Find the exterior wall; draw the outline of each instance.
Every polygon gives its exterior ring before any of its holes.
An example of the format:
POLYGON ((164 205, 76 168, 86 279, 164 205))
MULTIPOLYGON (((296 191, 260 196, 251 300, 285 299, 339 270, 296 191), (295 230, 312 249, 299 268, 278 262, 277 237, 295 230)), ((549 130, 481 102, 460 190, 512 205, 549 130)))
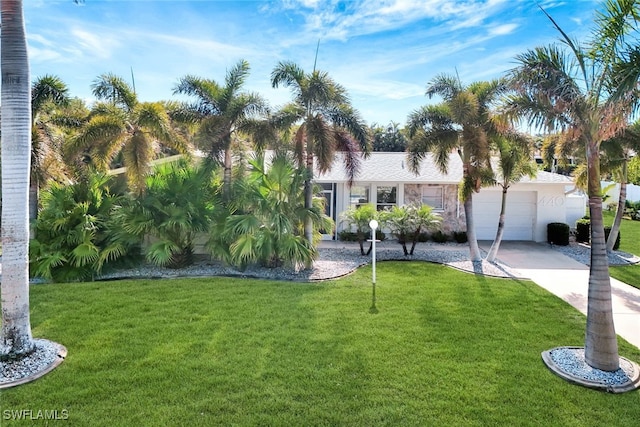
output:
MULTIPOLYGON (((537 186, 537 220, 534 226, 534 230, 533 237, 535 242, 545 242, 547 239, 547 224, 553 222, 558 222, 567 223, 567 197, 564 191, 564 186, 544 186, 546 187, 537 186)), ((572 227, 576 225, 568 224, 572 227)))
POLYGON ((463 206, 458 201, 458 186, 449 184, 448 185, 430 184, 404 184, 404 198, 402 204, 405 205, 415 203, 420 203, 422 199, 422 188, 426 186, 444 187, 444 209, 432 211, 442 216, 442 230, 447 233, 455 231, 466 231, 466 226, 463 206))

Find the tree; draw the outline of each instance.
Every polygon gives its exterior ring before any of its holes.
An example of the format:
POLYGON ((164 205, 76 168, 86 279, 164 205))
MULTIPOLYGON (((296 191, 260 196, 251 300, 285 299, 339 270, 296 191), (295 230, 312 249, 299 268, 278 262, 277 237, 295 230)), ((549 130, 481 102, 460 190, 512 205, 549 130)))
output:
POLYGON ((32 129, 30 212, 31 219, 35 219, 38 207, 39 191, 46 182, 51 179, 59 181, 67 178, 65 162, 62 160, 63 134, 56 124, 56 108, 68 106, 70 100, 66 84, 58 76, 46 75, 39 78, 33 83, 31 91, 32 129))
MULTIPOLYGON (((298 163, 305 166, 304 192, 305 196, 304 207, 309 210, 313 205, 313 191, 314 165, 322 173, 330 169, 336 152, 339 151, 343 153, 344 166, 351 184, 359 169, 361 152, 368 156, 371 147, 367 128, 356 110, 351 106, 345 89, 330 78, 328 74, 314 69, 311 73, 306 73, 296 64, 289 62, 280 62, 271 73, 271 83, 274 88, 282 86, 291 88, 294 98, 293 102, 284 107, 275 121, 283 127, 288 127, 299 124, 294 136, 295 151, 298 163)), ((305 223, 305 236, 309 242, 313 242, 313 225, 309 217, 305 223)))
POLYGON ((441 104, 425 106, 411 113, 408 120, 410 141, 408 148, 409 167, 417 174, 420 163, 427 153, 433 153, 434 159, 438 167, 443 173, 447 172, 450 152, 457 151, 462 161, 463 175, 460 191, 460 196, 463 201, 471 261, 482 261, 474 228, 472 195, 483 186, 493 182, 493 175, 490 162, 492 141, 504 134, 491 112, 491 108, 499 95, 506 91, 506 86, 502 80, 496 80, 489 82, 477 82, 465 87, 460 82, 457 77, 442 74, 433 79, 427 88, 426 94, 430 97, 438 95, 444 99, 441 104))
POLYGON ((161 163, 146 179, 146 191, 129 202, 116 214, 125 231, 142 239, 150 236, 155 240, 146 251, 147 259, 157 265, 172 268, 183 268, 193 263, 194 243, 197 234, 208 230, 215 205, 215 187, 208 168, 199 168, 189 165, 185 161, 161 163))
POLYGON ((506 213, 506 203, 508 190, 512 184, 516 183, 525 176, 535 176, 536 168, 530 159, 530 151, 526 139, 520 138, 518 143, 505 139, 500 139, 496 140, 499 154, 498 161, 498 169, 500 176, 496 182, 502 188, 501 207, 496 235, 493 243, 487 255, 486 260, 494 263, 503 237, 506 213))
POLYGON ((2 320, 0 340, 0 359, 22 357, 32 352, 35 347, 31 331, 29 305, 28 249, 29 245, 29 213, 28 202, 31 146, 31 105, 29 67, 27 53, 26 34, 21 0, 1 0, 0 5, 2 36, 0 40, 0 68, 2 75, 2 81, 0 98, 2 146, 1 159, 2 181, 2 280, 0 285, 2 320))
POLYGON ((403 130, 399 127, 399 123, 394 122, 390 122, 388 126, 384 127, 377 124, 370 125, 370 131, 373 138, 372 150, 376 152, 405 152, 407 144, 407 139, 403 130))
POLYGON ((189 75, 183 77, 175 87, 174 94, 182 94, 197 98, 193 104, 185 104, 183 110, 180 114, 183 120, 191 121, 198 124, 197 141, 199 146, 207 152, 209 160, 218 159, 222 154, 224 169, 224 195, 228 201, 230 193, 232 164, 232 148, 234 136, 239 132, 253 130, 256 126, 253 119, 258 115, 268 112, 267 104, 257 93, 240 92, 249 74, 249 65, 247 61, 241 60, 227 72, 224 87, 211 79, 204 79, 189 75))
POLYGON ((372 248, 372 244, 369 245, 369 249, 365 252, 364 247, 364 243, 371 235, 372 230, 369 224, 371 220, 378 219, 379 215, 375 205, 371 204, 364 204, 359 206, 351 206, 341 214, 341 221, 345 222, 350 226, 355 226, 356 237, 359 244, 361 255, 365 256, 370 254, 372 248))
POLYGON ((610 170, 612 175, 619 184, 618 202, 616 206, 616 214, 608 237, 606 241, 607 251, 612 251, 619 234, 620 227, 626 204, 627 185, 629 181, 628 175, 629 163, 631 159, 640 149, 640 122, 626 129, 620 134, 609 140, 603 141, 602 145, 605 156, 602 157, 606 170, 610 170))
POLYGON ((252 263, 259 263, 271 267, 297 267, 311 264, 318 254, 316 248, 303 237, 303 225, 306 218, 310 217, 314 227, 314 235, 319 238, 321 229, 329 229, 333 227, 333 221, 324 214, 324 198, 315 197, 312 209, 308 210, 303 207, 304 194, 301 182, 304 178, 289 154, 278 154, 272 159, 268 168, 264 167, 264 160, 259 156, 249 161, 250 171, 234 187, 233 213, 226 218, 223 231, 217 235, 212 234, 212 247, 220 247, 221 238, 226 249, 218 253, 226 254, 225 261, 243 268, 252 263))
POLYGON ((531 126, 564 132, 566 138, 576 140, 584 146, 587 164, 587 187, 591 225, 591 255, 585 348, 585 360, 592 367, 606 371, 615 371, 619 366, 617 340, 613 320, 611 298, 611 289, 602 213, 602 198, 600 180, 600 147, 602 142, 615 136, 624 128, 633 109, 634 98, 630 92, 638 83, 625 87, 623 83, 628 81, 620 78, 617 70, 621 56, 617 52, 620 38, 624 36, 624 32, 607 29, 608 22, 616 22, 637 14, 637 3, 625 0, 618 2, 608 1, 599 17, 594 39, 588 44, 582 45, 570 38, 551 17, 543 10, 554 26, 560 32, 563 46, 555 44, 533 49, 517 57, 518 65, 510 74, 516 92, 506 104, 507 111, 515 117, 526 117, 531 126), (623 6, 623 11, 618 10, 618 6, 623 6))
POLYGON ((413 255, 415 247, 419 239, 420 233, 424 231, 432 231, 436 229, 441 222, 441 215, 432 212, 432 207, 427 205, 415 204, 399 207, 394 205, 391 209, 380 212, 380 216, 383 226, 389 229, 393 235, 397 237, 402 246, 404 255, 413 255), (407 249, 406 245, 409 240, 412 244, 410 250, 407 249))
POLYGON ((107 171, 117 154, 122 154, 123 164, 126 168, 126 176, 132 191, 141 194, 145 187, 145 180, 159 143, 169 147, 184 155, 190 155, 190 147, 180 133, 174 128, 164 103, 158 102, 139 102, 134 91, 123 79, 112 74, 103 74, 96 79, 92 86, 93 95, 99 100, 106 102, 97 102, 90 112, 90 119, 78 136, 71 141, 70 148, 71 153, 86 152, 94 166, 100 171, 107 171))

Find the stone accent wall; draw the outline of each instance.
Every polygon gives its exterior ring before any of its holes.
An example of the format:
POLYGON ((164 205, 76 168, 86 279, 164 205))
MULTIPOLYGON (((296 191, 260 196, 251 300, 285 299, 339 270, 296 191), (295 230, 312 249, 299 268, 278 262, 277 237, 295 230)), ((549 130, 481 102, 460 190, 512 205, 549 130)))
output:
POLYGON ((422 188, 426 186, 435 186, 444 188, 444 211, 433 210, 442 216, 442 231, 448 233, 455 231, 466 231, 464 211, 462 204, 459 207, 459 217, 458 214, 458 186, 450 184, 446 185, 428 184, 404 184, 404 204, 420 203, 422 199, 422 188))

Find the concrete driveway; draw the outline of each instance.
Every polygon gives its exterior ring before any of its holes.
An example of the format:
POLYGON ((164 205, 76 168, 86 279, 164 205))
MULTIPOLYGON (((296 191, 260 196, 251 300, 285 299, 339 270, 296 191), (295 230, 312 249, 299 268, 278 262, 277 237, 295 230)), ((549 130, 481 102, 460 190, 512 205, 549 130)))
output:
MULTIPOLYGON (((552 249, 546 243, 503 241, 498 256, 499 260, 516 270, 524 277, 528 278, 570 304, 586 315, 587 305, 589 267, 559 252, 552 249)), ((612 278, 611 280, 613 313, 616 333, 640 349, 640 290, 612 278)), ((480 242, 481 249, 489 250, 491 242, 480 242)))

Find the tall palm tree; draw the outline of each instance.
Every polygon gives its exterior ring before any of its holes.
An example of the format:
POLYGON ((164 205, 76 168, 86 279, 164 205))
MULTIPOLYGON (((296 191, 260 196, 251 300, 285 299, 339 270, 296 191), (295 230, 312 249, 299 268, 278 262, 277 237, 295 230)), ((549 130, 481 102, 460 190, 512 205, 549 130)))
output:
MULTIPOLYGON (((352 108, 345 89, 329 77, 328 73, 316 70, 306 74, 298 65, 291 62, 279 62, 271 73, 271 83, 274 88, 281 86, 291 88, 294 100, 282 109, 274 121, 284 128, 289 128, 298 125, 293 139, 297 162, 307 170, 304 182, 305 209, 311 209, 313 205, 313 192, 314 164, 321 173, 331 168, 336 152, 342 152, 345 169, 351 184, 359 169, 361 153, 368 155, 370 151, 370 139, 367 128, 357 111, 352 108)), ((305 237, 309 242, 313 242, 313 225, 310 218, 306 219, 304 227, 305 237)))
POLYGON ((226 199, 230 195, 232 160, 232 145, 235 134, 242 131, 251 131, 256 126, 253 120, 268 112, 266 101, 256 93, 242 92, 242 88, 249 74, 250 67, 247 61, 241 60, 227 72, 224 87, 213 80, 188 75, 180 79, 179 83, 174 87, 174 94, 182 94, 197 98, 194 103, 185 105, 181 115, 184 120, 196 122, 200 125, 196 140, 199 146, 207 152, 210 160, 223 156, 224 174, 224 192, 226 199))
POLYGON ((503 237, 506 214, 506 204, 508 191, 511 185, 518 182, 525 176, 534 176, 536 171, 535 167, 531 161, 531 154, 526 139, 519 138, 520 143, 515 143, 506 139, 497 139, 498 157, 498 168, 500 176, 496 183, 502 188, 501 207, 496 235, 491 247, 486 257, 486 261, 494 262, 496 258, 503 237))
POLYGON ((603 167, 611 173, 619 184, 618 202, 616 208, 616 214, 608 237, 606 243, 607 247, 607 251, 612 251, 619 234, 620 227, 626 204, 626 196, 628 180, 628 164, 633 155, 640 150, 640 121, 626 129, 619 135, 602 143, 604 156, 601 157, 604 163, 603 167))
POLYGON ((35 346, 31 331, 29 305, 28 247, 29 243, 29 227, 28 200, 30 167, 31 113, 30 81, 25 28, 23 14, 22 0, 1 0, 0 5, 2 36, 0 40, 0 68, 2 72, 2 82, 0 95, 2 146, 1 158, 2 182, 2 278, 0 287, 1 299, 2 325, 0 333, 0 359, 24 356, 33 351, 35 346))
POLYGON ((112 74, 103 74, 94 81, 92 88, 94 96, 103 102, 96 103, 92 109, 88 123, 70 145, 72 152, 87 151, 97 170, 106 170, 117 155, 121 154, 126 171, 126 176, 132 190, 140 195, 145 189, 145 178, 149 171, 151 161, 158 150, 158 143, 169 147, 181 154, 190 155, 188 143, 174 127, 163 102, 139 102, 135 93, 128 83, 121 78, 112 74))
MULTIPOLYGON (((517 92, 507 103, 507 111, 517 117, 527 117, 530 125, 564 132, 566 138, 576 140, 585 147, 587 166, 587 187, 591 224, 591 255, 585 348, 585 360, 592 367, 606 371, 613 371, 619 368, 619 356, 612 312, 611 289, 602 213, 602 197, 600 181, 600 148, 602 142, 615 136, 625 127, 633 107, 633 99, 628 88, 624 88, 616 77, 615 72, 619 56, 614 52, 619 34, 615 32, 597 37, 589 44, 581 45, 571 39, 549 15, 543 11, 560 33, 563 46, 553 45, 535 48, 517 57, 518 65, 510 74, 517 92)), ((616 20, 618 4, 630 2, 623 0, 619 2, 608 1, 599 19, 599 29, 606 26, 606 16, 616 20)), ((637 4, 630 9, 637 12, 637 4)))
POLYGON ((58 181, 64 180, 67 176, 65 163, 62 159, 63 135, 56 123, 56 109, 67 106, 70 101, 68 87, 58 76, 46 75, 35 80, 31 88, 32 131, 30 211, 31 220, 36 217, 39 191, 44 183, 51 179, 58 181))
POLYGON ((491 111, 494 102, 507 89, 502 79, 489 82, 478 82, 464 87, 456 76, 442 74, 433 79, 427 88, 426 94, 430 97, 438 95, 444 99, 441 104, 425 106, 411 113, 408 120, 410 140, 407 151, 410 168, 417 173, 421 161, 427 153, 433 153, 436 164, 442 172, 447 173, 450 153, 457 151, 462 161, 463 177, 460 193, 464 206, 466 225, 471 261, 482 261, 475 232, 472 197, 473 193, 479 191, 482 186, 493 182, 493 175, 490 162, 492 141, 503 135, 502 125, 496 120, 491 111))

